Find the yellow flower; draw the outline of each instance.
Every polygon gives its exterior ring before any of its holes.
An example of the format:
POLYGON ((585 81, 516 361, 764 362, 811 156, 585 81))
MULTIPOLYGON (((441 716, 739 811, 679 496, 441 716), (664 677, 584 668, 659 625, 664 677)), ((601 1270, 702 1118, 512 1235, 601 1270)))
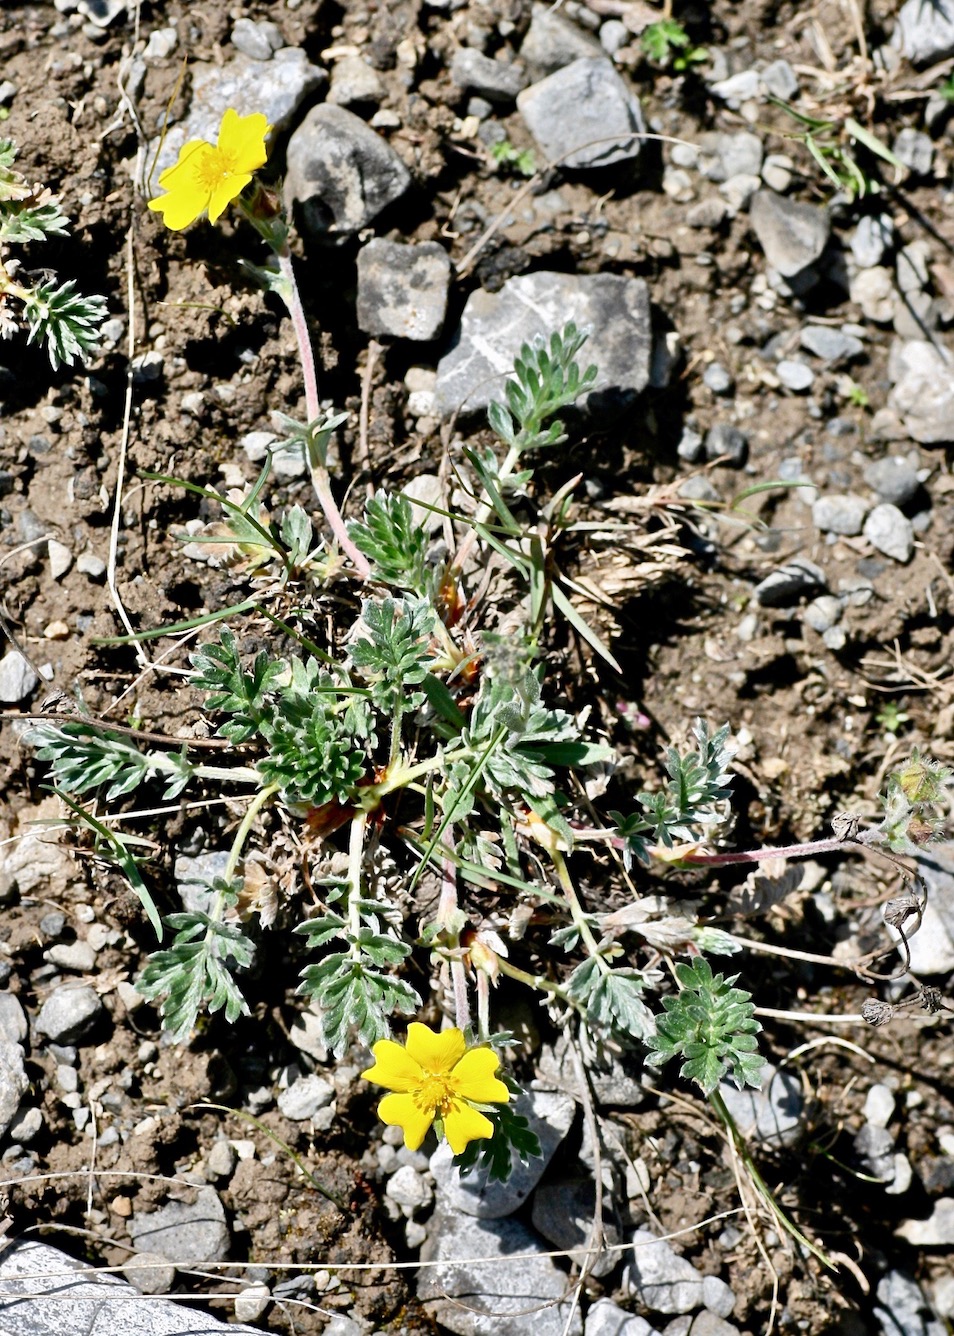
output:
POLYGON ((197 139, 188 141, 180 150, 176 164, 160 173, 159 186, 169 193, 150 200, 147 207, 162 213, 165 225, 173 230, 182 230, 207 211, 210 221, 215 222, 230 202, 238 196, 252 178, 252 173, 266 162, 265 137, 271 129, 264 114, 256 113, 242 117, 232 108, 226 111, 222 120, 216 145, 197 139))
POLYGON ((386 1038, 373 1045, 375 1064, 361 1074, 364 1078, 393 1092, 383 1097, 378 1113, 385 1124, 403 1127, 405 1145, 413 1151, 419 1148, 433 1122, 442 1130, 454 1154, 460 1154, 470 1141, 493 1136, 494 1124, 473 1105, 509 1102, 510 1096, 507 1086, 493 1075, 499 1066, 499 1057, 488 1047, 467 1048, 462 1030, 453 1027, 438 1034, 420 1022, 409 1024, 406 1048, 386 1038))

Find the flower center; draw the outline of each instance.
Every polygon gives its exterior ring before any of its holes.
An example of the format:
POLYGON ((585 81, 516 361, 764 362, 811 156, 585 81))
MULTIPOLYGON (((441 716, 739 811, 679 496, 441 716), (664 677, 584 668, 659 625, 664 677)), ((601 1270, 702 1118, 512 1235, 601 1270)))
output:
POLYGON ((453 1103, 453 1095, 448 1082, 443 1076, 434 1074, 427 1077, 414 1093, 414 1100, 418 1107, 431 1113, 436 1117, 444 1118, 451 1110, 453 1103))
POLYGON ((207 152, 198 155, 196 166, 196 176, 203 189, 210 192, 221 183, 236 174, 235 154, 230 151, 210 146, 207 152))

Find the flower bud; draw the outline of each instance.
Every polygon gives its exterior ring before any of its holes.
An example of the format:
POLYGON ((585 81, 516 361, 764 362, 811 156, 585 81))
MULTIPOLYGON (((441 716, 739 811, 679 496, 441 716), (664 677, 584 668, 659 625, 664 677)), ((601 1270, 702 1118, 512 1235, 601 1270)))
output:
POLYGON ((862 1016, 867 1023, 875 1027, 880 1027, 888 1024, 895 1014, 895 1007, 888 1003, 876 998, 870 998, 865 1001, 862 1007, 862 1016))

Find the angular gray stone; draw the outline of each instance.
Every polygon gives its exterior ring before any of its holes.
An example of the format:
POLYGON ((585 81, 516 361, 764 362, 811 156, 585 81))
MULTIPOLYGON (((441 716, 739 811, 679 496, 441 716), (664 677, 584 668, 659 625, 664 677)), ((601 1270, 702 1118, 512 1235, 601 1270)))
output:
POLYGON ((840 600, 830 595, 822 595, 811 602, 806 608, 804 614, 805 623, 819 634, 823 634, 832 628, 839 620, 842 606, 840 600))
POLYGON ((814 373, 806 363, 797 358, 788 358, 779 362, 776 367, 776 373, 781 384, 786 388, 796 393, 806 392, 813 385, 815 377, 814 373))
POLYGON ((923 65, 943 60, 954 53, 954 0, 907 0, 899 12, 890 43, 915 65, 923 65))
POLYGON ((137 1249, 161 1256, 177 1264, 188 1265, 224 1260, 228 1255, 230 1239, 223 1206, 216 1190, 209 1185, 195 1189, 195 1201, 189 1202, 172 1200, 157 1210, 147 1214, 134 1211, 127 1226, 137 1249))
POLYGON ((705 437, 705 452, 707 460, 712 461, 720 459, 733 467, 741 468, 745 463, 748 452, 748 435, 740 429, 730 424, 718 423, 708 430, 705 437))
POLYGON ((735 1121, 745 1136, 752 1135, 758 1140, 770 1146, 785 1147, 795 1145, 802 1135, 801 1120, 804 1104, 801 1088, 795 1075, 787 1071, 779 1071, 767 1062, 763 1069, 763 1087, 759 1090, 748 1088, 739 1091, 730 1081, 722 1081, 719 1091, 735 1121))
POLYGON ((595 169, 639 157, 646 127, 638 99, 608 59, 602 55, 595 58, 581 58, 523 90, 517 98, 518 108, 534 139, 551 163, 573 170, 595 169))
MULTIPOLYGON (((590 1242, 595 1208, 595 1180, 589 1173, 585 1178, 564 1179, 538 1186, 533 1197, 531 1220, 534 1227, 554 1248, 569 1250, 586 1248, 590 1242)), ((608 1275, 618 1264, 619 1252, 608 1250, 621 1241, 606 1211, 603 1226, 604 1249, 590 1254, 587 1260, 587 1272, 598 1278, 608 1275)))
POLYGON ((326 102, 345 107, 357 104, 380 103, 386 95, 386 89, 377 71, 360 55, 345 56, 336 62, 332 68, 331 83, 326 102))
POLYGON ((934 1202, 931 1215, 926 1219, 910 1219, 902 1222, 895 1232, 909 1243, 917 1247, 950 1247, 954 1242, 954 1197, 941 1197, 934 1202))
POLYGON ((896 1270, 891 1270, 879 1281, 876 1292, 878 1302, 873 1309, 873 1315, 878 1323, 881 1336, 945 1336, 946 1326, 935 1318, 932 1308, 920 1286, 912 1276, 896 1270))
POLYGON ((20 702, 30 695, 37 685, 39 680, 37 673, 19 651, 10 648, 0 661, 0 702, 12 704, 20 702))
POLYGON ((761 81, 767 93, 783 101, 789 101, 797 94, 799 87, 797 75, 789 62, 780 58, 769 64, 761 73, 761 81))
POLYGON ((357 316, 359 327, 365 332, 377 337, 392 337, 418 341, 431 341, 440 335, 445 318, 451 275, 451 263, 446 251, 436 242, 402 244, 375 237, 358 254, 357 316))
POLYGON ((434 1201, 434 1192, 428 1180, 423 1173, 408 1164, 399 1167, 386 1183, 385 1195, 402 1209, 406 1216, 411 1217, 425 1210, 434 1201))
POLYGON ((865 518, 871 505, 860 496, 850 495, 829 495, 820 497, 813 503, 812 516, 815 526, 821 531, 847 536, 861 534, 865 518))
POLYGON ((901 507, 914 498, 921 484, 916 470, 907 459, 894 456, 888 456, 870 463, 864 470, 864 481, 877 493, 880 500, 901 507))
POLYGON ((236 20, 232 28, 231 40, 236 49, 251 59, 261 62, 269 60, 275 52, 285 45, 283 36, 277 24, 268 20, 257 22, 244 17, 236 20))
POLYGON ((954 440, 954 359, 948 351, 940 352, 932 343, 922 340, 913 340, 904 344, 889 363, 889 373, 895 377, 895 384, 888 398, 888 406, 899 415, 908 434, 922 445, 945 444, 954 440))
POLYGON ((905 563, 910 560, 914 549, 914 531, 910 520, 895 506, 889 503, 881 503, 872 510, 866 519, 863 530, 864 537, 880 552, 898 562, 905 563))
POLYGON ((288 141, 285 203, 297 206, 303 227, 314 235, 326 232, 351 233, 368 225, 382 210, 405 194, 411 179, 407 167, 384 139, 351 112, 342 107, 326 104, 313 107, 288 141))
POLYGON ((703 1306, 703 1277, 689 1261, 679 1256, 667 1241, 658 1239, 649 1230, 639 1229, 633 1236, 633 1258, 627 1271, 630 1291, 647 1308, 654 1312, 670 1314, 689 1313, 703 1306))
POLYGON ((825 576, 821 568, 805 558, 794 558, 768 575, 754 588, 754 599, 763 607, 782 607, 794 605, 803 595, 823 592, 827 586, 825 576))
POLYGON ((93 988, 85 984, 76 986, 65 984, 56 988, 42 1006, 36 1021, 36 1029, 54 1043, 69 1044, 81 1041, 106 1013, 102 1000, 93 988))
POLYGON ((591 1306, 587 1314, 584 1327, 584 1336, 657 1336, 656 1332, 645 1319, 637 1315, 628 1313, 611 1300, 603 1298, 591 1306))
POLYGON ((759 176, 763 164, 764 147, 760 137, 748 131, 734 132, 706 132, 699 139, 699 171, 712 182, 725 182, 738 175, 759 176))
POLYGON ((456 412, 475 413, 484 410, 493 398, 503 398, 503 388, 522 345, 540 335, 547 339, 572 319, 579 329, 589 328, 591 332, 578 357, 582 369, 592 362, 598 366, 597 384, 580 405, 593 415, 630 405, 648 384, 652 338, 648 290, 643 280, 606 274, 580 276, 540 271, 508 280, 496 295, 480 290, 470 295, 451 349, 439 362, 436 389, 436 408, 444 416, 456 412))
POLYGON ((878 1082, 869 1087, 864 1106, 865 1121, 875 1127, 886 1128, 894 1115, 896 1104, 896 1098, 894 1092, 885 1084, 878 1082))
POLYGON ((446 1143, 442 1143, 431 1157, 430 1167, 436 1183, 441 1208, 485 1219, 499 1219, 511 1215, 521 1207, 536 1186, 572 1124, 576 1107, 574 1100, 567 1095, 531 1089, 520 1096, 514 1107, 516 1112, 526 1117, 540 1141, 541 1157, 533 1157, 525 1164, 516 1159, 507 1183, 488 1180, 485 1172, 479 1168, 463 1178, 452 1164, 453 1155, 446 1143))
POLYGON ((169 1293, 176 1279, 176 1268, 163 1257, 147 1252, 138 1252, 131 1255, 123 1266, 123 1274, 132 1286, 141 1294, 155 1295, 169 1293))
POLYGON ((800 336, 800 346, 829 364, 851 361, 863 355, 865 348, 861 340, 840 330, 825 326, 809 325, 802 330, 800 336))
POLYGON ((934 148, 931 138, 926 134, 911 127, 904 127, 898 133, 892 146, 895 155, 915 175, 925 177, 930 175, 933 162, 934 148))
POLYGON ((28 1033, 28 1024, 25 1011, 17 996, 3 989, 0 993, 0 1036, 9 1042, 21 1044, 26 1040, 28 1033))
POLYGON ((24 1052, 19 1043, 13 1043, 5 1039, 0 1039, 0 1137, 4 1136, 17 1114, 21 1099, 28 1089, 29 1083, 24 1064, 24 1052))
POLYGON ((486 98, 489 102, 506 104, 513 103, 527 83, 527 73, 525 65, 492 59, 474 48, 464 47, 455 52, 450 68, 451 78, 462 89, 486 98))
POLYGON ((564 14, 549 4, 535 3, 532 7, 530 24, 520 49, 520 56, 534 77, 539 78, 548 75, 582 57, 598 57, 604 54, 601 46, 595 37, 579 28, 564 14))
POLYGON ((279 1094, 277 1102, 279 1110, 283 1116, 293 1121, 305 1121, 314 1117, 316 1113, 330 1105, 335 1097, 335 1087, 323 1077, 316 1074, 311 1074, 298 1078, 285 1090, 279 1094))
POLYGON ((105 1276, 58 1249, 30 1240, 18 1240, 9 1245, 0 1256, 0 1331, 5 1336, 57 1336, 67 1332, 93 1336, 193 1336, 201 1329, 202 1336, 261 1336, 261 1330, 244 1325, 228 1324, 204 1312, 197 1328, 196 1312, 170 1300, 140 1299, 133 1287, 111 1275, 105 1276))
POLYGON ((538 1237, 524 1225, 511 1219, 485 1220, 439 1208, 429 1221, 427 1237, 421 1249, 421 1260, 430 1264, 418 1272, 418 1296, 437 1323, 460 1336, 525 1336, 531 1328, 535 1336, 577 1336, 583 1329, 578 1310, 570 1318, 572 1307, 565 1275, 550 1257, 533 1255, 545 1252, 538 1237))
POLYGON ((795 277, 810 267, 820 258, 826 247, 830 232, 830 218, 827 208, 798 202, 768 190, 760 190, 751 198, 749 218, 769 264, 785 278, 795 277))
POLYGON ((890 1182, 894 1176, 895 1139, 886 1127, 879 1127, 866 1123, 854 1137, 853 1142, 855 1152, 861 1160, 864 1170, 873 1177, 885 1183, 890 1182))
POLYGON ((879 215, 864 215, 859 221, 850 238, 850 248, 856 264, 861 268, 868 268, 880 265, 888 248, 893 244, 894 226, 891 216, 887 214, 879 215))
POLYGON ((299 48, 283 47, 268 60, 254 59, 239 51, 223 66, 197 61, 189 61, 192 95, 187 118, 168 127, 162 146, 158 136, 150 146, 150 164, 157 149, 160 153, 152 177, 152 188, 156 186, 159 174, 177 160, 179 150, 186 141, 198 138, 215 144, 223 115, 230 106, 243 116, 258 112, 265 115, 274 135, 289 126, 296 111, 306 97, 327 80, 325 71, 309 62, 305 52, 299 48))
POLYGON ((849 284, 849 299, 860 306, 865 318, 876 323, 887 323, 893 318, 895 307, 896 291, 893 278, 889 270, 881 266, 875 266, 860 271, 851 277, 849 284))

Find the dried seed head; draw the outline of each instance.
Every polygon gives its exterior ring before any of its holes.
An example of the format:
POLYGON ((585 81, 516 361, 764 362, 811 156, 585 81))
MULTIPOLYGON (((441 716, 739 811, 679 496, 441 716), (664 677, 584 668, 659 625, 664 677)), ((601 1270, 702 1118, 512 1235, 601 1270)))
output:
POLYGON ((924 1010, 931 1014, 939 1012, 943 1007, 943 996, 940 989, 928 986, 921 989, 919 998, 920 1004, 924 1010))
POLYGON ((886 1025, 894 1017, 895 1007, 879 999, 871 998, 865 1001, 862 1007, 862 1016, 867 1023, 875 1027, 880 1027, 886 1025))
POLYGON ((831 819, 831 828, 835 837, 840 840, 851 841, 857 838, 860 825, 860 820, 857 815, 847 812, 839 812, 831 819))
POLYGON ((898 929, 911 917, 919 915, 921 911, 921 905, 914 894, 909 890, 900 895, 889 900, 884 904, 882 911, 883 920, 888 926, 898 929))

